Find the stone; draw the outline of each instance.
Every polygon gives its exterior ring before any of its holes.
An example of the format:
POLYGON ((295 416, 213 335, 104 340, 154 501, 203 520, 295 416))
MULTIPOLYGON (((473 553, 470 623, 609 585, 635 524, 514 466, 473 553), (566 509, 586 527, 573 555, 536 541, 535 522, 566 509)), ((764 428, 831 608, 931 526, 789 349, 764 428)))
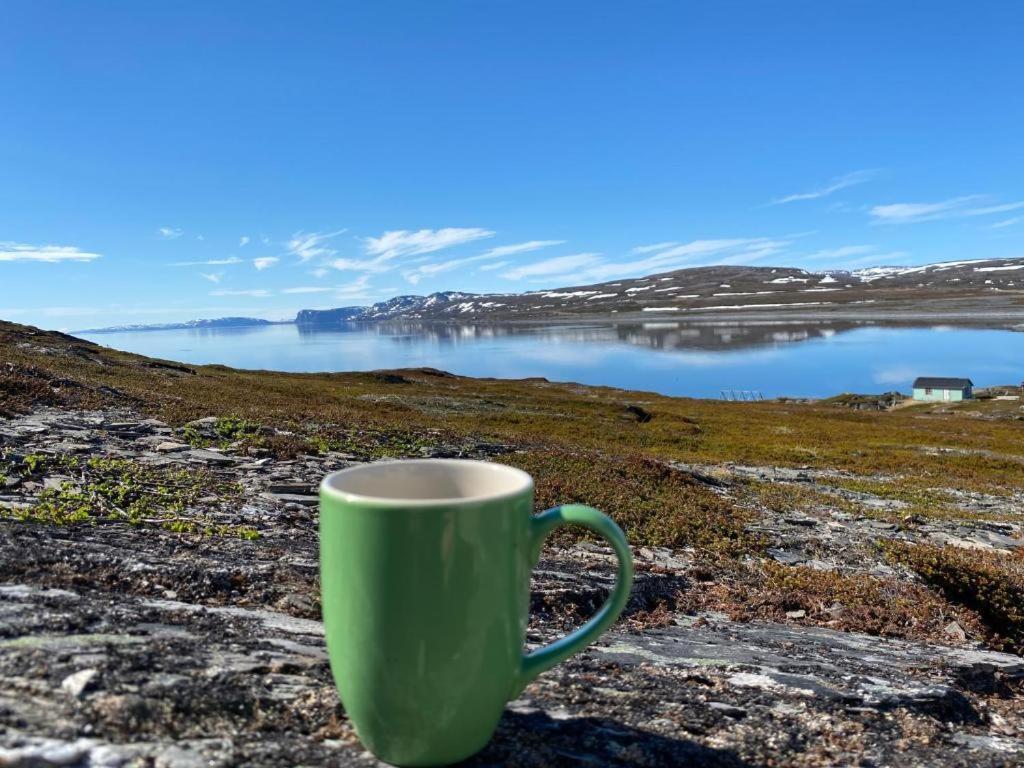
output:
POLYGON ((70 476, 56 475, 45 477, 43 483, 43 488, 47 490, 60 490, 66 484, 73 484, 74 480, 70 476))
POLYGON ((183 455, 190 460, 204 463, 217 464, 232 464, 240 461, 237 457, 229 456, 212 450, 202 449, 192 449, 183 455))
POLYGON ((966 641, 967 637, 966 633, 962 626, 957 621, 952 621, 944 629, 944 633, 955 641, 961 643, 966 641))
POLYGON ((66 766, 77 766, 88 756, 95 741, 90 739, 79 739, 73 742, 68 742, 57 739, 32 739, 25 745, 13 748, 0 748, 0 766, 7 768, 60 768, 66 766))
POLYGON ((319 503, 319 499, 318 495, 289 493, 272 493, 266 492, 261 494, 261 497, 280 503, 291 504, 296 504, 305 507, 315 506, 319 503))
POLYGON ((187 444, 178 442, 162 440, 162 441, 155 445, 155 450, 162 453, 168 453, 188 450, 192 447, 187 444))
POLYGON ((210 417, 205 417, 188 422, 185 426, 198 428, 205 427, 212 427, 220 420, 215 416, 208 416, 210 417))
POLYGON ((708 708, 721 713, 729 717, 740 719, 747 715, 747 709, 729 704, 725 702, 712 701, 707 703, 708 708))
POLYGON ((61 683, 61 688, 74 698, 81 698, 95 680, 99 673, 97 669, 84 669, 70 675, 65 678, 61 683))
MULTIPOLYGON (((182 444, 129 410, 87 411, 40 409, 25 417, 0 420, 0 440, 8 458, 52 450, 55 438, 88 446, 83 457, 121 457, 155 466, 197 469, 236 490, 207 487, 179 514, 258 531, 259 540, 110 523, 59 528, 0 519, 0 562, 8 566, 0 600, 0 765, 94 768, 328 765, 349 768, 378 764, 359 743, 332 682, 319 605, 315 489, 319 478, 342 463, 335 455, 306 455, 290 461, 231 456, 219 451, 153 451, 163 441, 182 444), (142 429, 115 434, 101 425, 136 423, 154 431, 139 439, 142 429)), ((724 612, 676 610, 679 593, 730 586, 706 581, 699 551, 654 546, 637 548, 637 578, 626 616, 592 646, 542 675, 506 708, 493 742, 466 766, 675 765, 734 768, 744 765, 890 765, 894 768, 1014 765, 1022 758, 1024 657, 976 648, 952 614, 933 643, 877 637, 820 626, 858 618, 839 602, 790 611, 781 621, 734 621, 724 612)), ((864 513, 874 500, 869 495, 849 497, 840 514, 825 500, 800 510, 758 510, 749 527, 784 567, 821 568, 907 581, 908 571, 888 565, 874 543, 889 539, 923 543, 936 533, 1005 548, 1020 531, 1017 522, 979 521, 976 509, 1017 521, 1024 497, 957 496, 950 503, 965 515, 876 525, 864 513)), ((526 648, 533 649, 556 640, 599 608, 614 580, 614 556, 607 547, 590 541, 568 548, 546 547, 532 578, 526 648)), ((826 469, 735 468, 724 464, 693 468, 722 482, 705 486, 731 504, 752 483, 794 483, 824 493, 837 474, 826 469)), ((0 505, 30 509, 45 483, 38 476, 4 489, 0 505)), ((473 447, 438 445, 439 450, 472 454, 473 447)))
POLYGON ((777 562, 788 565, 792 565, 804 562, 806 558, 799 554, 782 550, 775 548, 769 548, 766 553, 777 562))
POLYGON ((274 482, 267 485, 267 491, 273 494, 291 494, 308 495, 312 488, 311 484, 307 482, 274 482))

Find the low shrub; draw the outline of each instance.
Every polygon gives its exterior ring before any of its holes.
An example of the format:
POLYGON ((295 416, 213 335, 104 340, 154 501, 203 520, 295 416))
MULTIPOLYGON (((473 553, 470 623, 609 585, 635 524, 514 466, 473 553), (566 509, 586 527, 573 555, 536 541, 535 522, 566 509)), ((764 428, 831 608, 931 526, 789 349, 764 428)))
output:
MULTIPOLYGON (((527 471, 534 477, 536 485, 536 508, 542 510, 559 504, 578 503, 591 505, 610 515, 624 530, 632 545, 691 547, 711 553, 733 555, 758 550, 760 543, 743 529, 750 515, 735 508, 717 494, 681 472, 653 459, 637 455, 613 457, 587 452, 573 453, 557 450, 546 450, 504 455, 498 461, 527 471)), ((584 536, 582 531, 566 528, 556 532, 550 541, 557 544, 570 544, 584 536)))
POLYGON ((701 582, 681 595, 679 608, 690 611, 722 611, 736 621, 759 620, 814 625, 881 636, 948 642, 953 638, 945 632, 954 619, 969 637, 986 637, 986 629, 972 611, 957 607, 924 586, 895 579, 814 569, 803 566, 786 566, 770 560, 728 564, 695 574, 701 582))
POLYGON ((909 567, 928 583, 939 589, 950 600, 975 610, 991 631, 990 645, 1017 653, 1024 652, 1024 553, 1008 554, 947 546, 914 545, 901 542, 888 542, 883 547, 891 559, 909 567))

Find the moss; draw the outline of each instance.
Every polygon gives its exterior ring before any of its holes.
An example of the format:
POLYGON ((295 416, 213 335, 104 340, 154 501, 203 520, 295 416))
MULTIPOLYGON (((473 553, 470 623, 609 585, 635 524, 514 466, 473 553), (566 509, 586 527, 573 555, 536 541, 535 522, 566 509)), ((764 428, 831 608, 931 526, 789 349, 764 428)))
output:
POLYGON ((31 474, 35 473, 46 464, 48 457, 44 454, 31 454, 24 457, 22 461, 23 469, 23 474, 31 474))
POLYGON ((260 433, 262 429, 259 424, 237 416, 228 416, 226 417, 219 417, 214 424, 214 431, 221 439, 230 441, 254 437, 260 433))
POLYGON ((398 458, 422 456, 424 452, 436 448, 440 442, 444 442, 446 436, 438 430, 428 430, 416 431, 398 428, 353 427, 321 427, 306 439, 307 449, 320 454, 331 452, 345 453, 361 460, 369 461, 384 458, 398 458))
POLYGON ((1024 652, 1024 553, 1008 554, 959 548, 909 544, 901 542, 887 542, 883 548, 892 560, 909 567, 928 583, 939 589, 949 600, 977 611, 992 633, 991 644, 1016 653, 1024 652))
POLYGON ((206 448, 212 445, 212 441, 200 432, 196 427, 191 424, 187 424, 183 427, 181 435, 183 440, 194 448, 206 448))
POLYGON ((50 456, 34 454, 25 458, 22 471, 30 477, 58 470, 74 478, 57 488, 47 488, 40 493, 33 507, 23 509, 3 508, 0 515, 17 520, 55 525, 95 524, 113 522, 142 526, 158 526, 172 531, 253 537, 256 533, 254 529, 215 523, 206 512, 196 512, 199 498, 213 494, 223 501, 236 500, 242 490, 236 484, 223 482, 207 472, 187 469, 151 468, 126 459, 108 458, 92 458, 84 462, 71 455, 50 456))

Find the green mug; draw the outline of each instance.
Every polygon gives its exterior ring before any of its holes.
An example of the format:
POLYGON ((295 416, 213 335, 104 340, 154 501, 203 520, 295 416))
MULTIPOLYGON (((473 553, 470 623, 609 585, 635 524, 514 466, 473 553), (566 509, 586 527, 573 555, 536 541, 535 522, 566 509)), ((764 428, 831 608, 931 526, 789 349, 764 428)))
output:
POLYGON ((383 761, 402 766, 439 766, 457 762, 479 752, 493 735, 506 703, 520 694, 531 679, 589 645, 614 622, 627 602, 633 578, 631 553, 623 532, 611 519, 591 507, 565 504, 533 517, 533 479, 522 470, 482 461, 428 459, 371 463, 328 474, 320 486, 320 533, 322 609, 332 673, 344 706, 363 744, 383 761), (593 618, 568 636, 528 654, 523 653, 529 606, 530 575, 547 534, 562 524, 580 524, 607 539, 618 556, 618 578, 610 597, 593 618))

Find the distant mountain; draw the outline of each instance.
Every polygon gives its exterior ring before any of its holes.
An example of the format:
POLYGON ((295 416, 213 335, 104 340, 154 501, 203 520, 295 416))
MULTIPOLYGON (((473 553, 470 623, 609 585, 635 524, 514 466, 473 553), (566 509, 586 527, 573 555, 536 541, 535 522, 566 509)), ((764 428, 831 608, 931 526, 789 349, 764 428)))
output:
POLYGON ((129 331, 143 331, 189 329, 203 329, 234 328, 277 324, 281 321, 270 321, 256 318, 236 317, 227 317, 214 319, 204 319, 175 323, 151 324, 133 324, 81 330, 75 333, 109 333, 129 331))
POLYGON ((365 314, 367 307, 363 306, 350 306, 333 309, 323 310, 299 310, 294 322, 299 325, 321 325, 336 324, 359 319, 365 314))
MULTIPOLYGON (((913 267, 883 266, 852 270, 811 271, 786 267, 714 266, 682 269, 644 277, 520 293, 479 294, 453 291, 399 296, 368 306, 349 306, 323 310, 301 309, 293 322, 305 328, 331 328, 351 322, 374 322, 395 320, 488 322, 599 317, 614 314, 637 318, 657 316, 730 316, 768 313, 772 315, 857 313, 866 317, 884 312, 898 319, 902 313, 947 314, 954 310, 966 319, 995 311, 1024 317, 1024 257, 1011 259, 960 260, 913 267)), ((129 325, 80 331, 86 333, 144 330, 223 328, 269 325, 272 321, 235 317, 154 325, 129 325)))
POLYGON ((413 295, 403 295, 369 306, 352 306, 326 310, 302 310, 297 314, 295 322, 299 325, 327 326, 352 321, 375 321, 395 319, 419 319, 429 316, 451 316, 451 309, 466 301, 473 302, 486 295, 450 291, 434 293, 427 296, 413 295))
POLYGON ((401 296, 366 307, 347 307, 335 310, 302 310, 295 321, 306 326, 328 326, 351 321, 410 320, 494 320, 597 316, 613 313, 632 314, 710 315, 761 312, 782 313, 795 310, 822 313, 870 304, 873 309, 942 311, 955 302, 967 312, 986 309, 998 304, 1024 312, 1024 258, 946 262, 914 267, 876 267, 854 270, 811 271, 782 267, 716 266, 683 269, 645 277, 516 294, 475 294, 449 291, 422 296, 401 296))

